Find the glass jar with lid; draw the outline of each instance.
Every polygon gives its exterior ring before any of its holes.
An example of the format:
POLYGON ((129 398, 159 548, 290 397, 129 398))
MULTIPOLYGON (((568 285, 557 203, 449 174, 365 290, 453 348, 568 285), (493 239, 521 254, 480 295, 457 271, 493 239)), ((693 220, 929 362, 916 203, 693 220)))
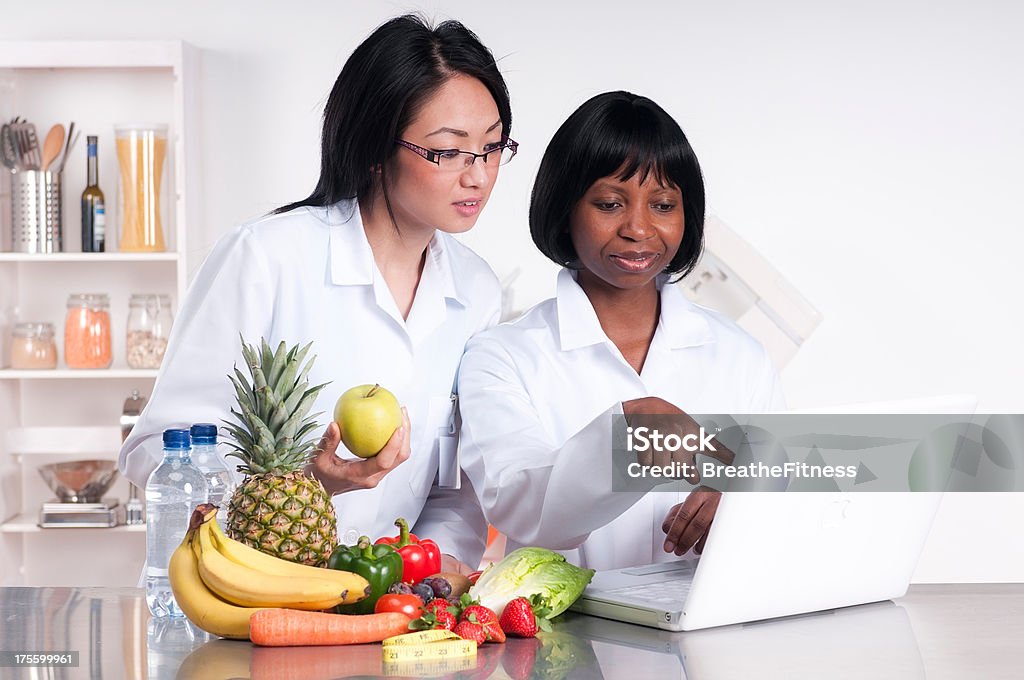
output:
POLYGON ((9 362, 12 369, 55 369, 57 365, 57 350, 54 327, 52 323, 25 322, 15 324, 12 331, 9 362))
POLYGON ((127 362, 129 367, 139 369, 152 369, 159 368, 166 349, 173 319, 170 306, 170 299, 168 295, 149 294, 134 294, 130 296, 127 326, 127 362))
POLYGON ((115 128, 117 158, 120 170, 120 232, 119 249, 125 252, 160 252, 166 250, 162 226, 161 188, 168 140, 168 126, 164 124, 117 124, 115 128))
POLYGON ((69 368, 82 369, 95 369, 108 368, 112 361, 111 323, 109 309, 109 297, 105 294, 73 294, 68 297, 64 336, 64 346, 65 362, 69 368))

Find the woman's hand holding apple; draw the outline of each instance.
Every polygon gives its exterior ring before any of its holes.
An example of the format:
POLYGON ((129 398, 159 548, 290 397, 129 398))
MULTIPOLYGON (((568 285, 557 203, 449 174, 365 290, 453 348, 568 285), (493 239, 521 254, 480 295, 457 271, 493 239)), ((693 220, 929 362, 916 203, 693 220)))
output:
POLYGON ((402 421, 402 410, 396 396, 378 384, 355 386, 342 394, 335 405, 334 420, 340 429, 341 442, 354 454, 362 458, 370 458, 378 454, 389 440, 402 421))
POLYGON ((401 424, 378 454, 369 458, 353 460, 337 457, 336 452, 341 440, 340 430, 337 424, 332 422, 326 430, 317 448, 314 458, 306 467, 306 472, 320 480, 328 492, 333 495, 353 490, 375 487, 387 473, 409 458, 411 450, 409 441, 410 423, 406 409, 403 406, 401 424))

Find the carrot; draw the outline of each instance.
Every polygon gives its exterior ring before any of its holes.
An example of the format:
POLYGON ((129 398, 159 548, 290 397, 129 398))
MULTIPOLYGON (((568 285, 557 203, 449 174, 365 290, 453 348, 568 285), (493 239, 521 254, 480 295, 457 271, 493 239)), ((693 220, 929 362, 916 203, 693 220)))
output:
POLYGON ((382 641, 388 637, 409 632, 410 618, 401 613, 391 612, 368 615, 346 615, 286 609, 265 609, 254 612, 250 618, 250 638, 253 643, 264 646, 299 646, 356 644, 382 641))

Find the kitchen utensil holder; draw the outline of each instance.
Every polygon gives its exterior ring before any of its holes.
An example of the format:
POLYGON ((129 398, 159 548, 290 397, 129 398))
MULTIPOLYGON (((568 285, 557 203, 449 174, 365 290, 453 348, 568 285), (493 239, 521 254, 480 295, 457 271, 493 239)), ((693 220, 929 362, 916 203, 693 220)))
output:
POLYGON ((12 248, 13 252, 32 253, 57 253, 62 251, 62 174, 36 170, 24 170, 11 173, 12 248))

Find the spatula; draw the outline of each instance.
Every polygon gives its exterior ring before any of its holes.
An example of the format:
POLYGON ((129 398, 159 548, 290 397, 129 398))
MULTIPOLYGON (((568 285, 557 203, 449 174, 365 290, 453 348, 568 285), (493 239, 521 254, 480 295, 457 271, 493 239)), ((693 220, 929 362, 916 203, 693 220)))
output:
POLYGON ((49 131, 44 141, 42 153, 42 171, 48 171, 51 165, 60 153, 63 147, 65 138, 65 127, 61 124, 55 124, 49 131))

